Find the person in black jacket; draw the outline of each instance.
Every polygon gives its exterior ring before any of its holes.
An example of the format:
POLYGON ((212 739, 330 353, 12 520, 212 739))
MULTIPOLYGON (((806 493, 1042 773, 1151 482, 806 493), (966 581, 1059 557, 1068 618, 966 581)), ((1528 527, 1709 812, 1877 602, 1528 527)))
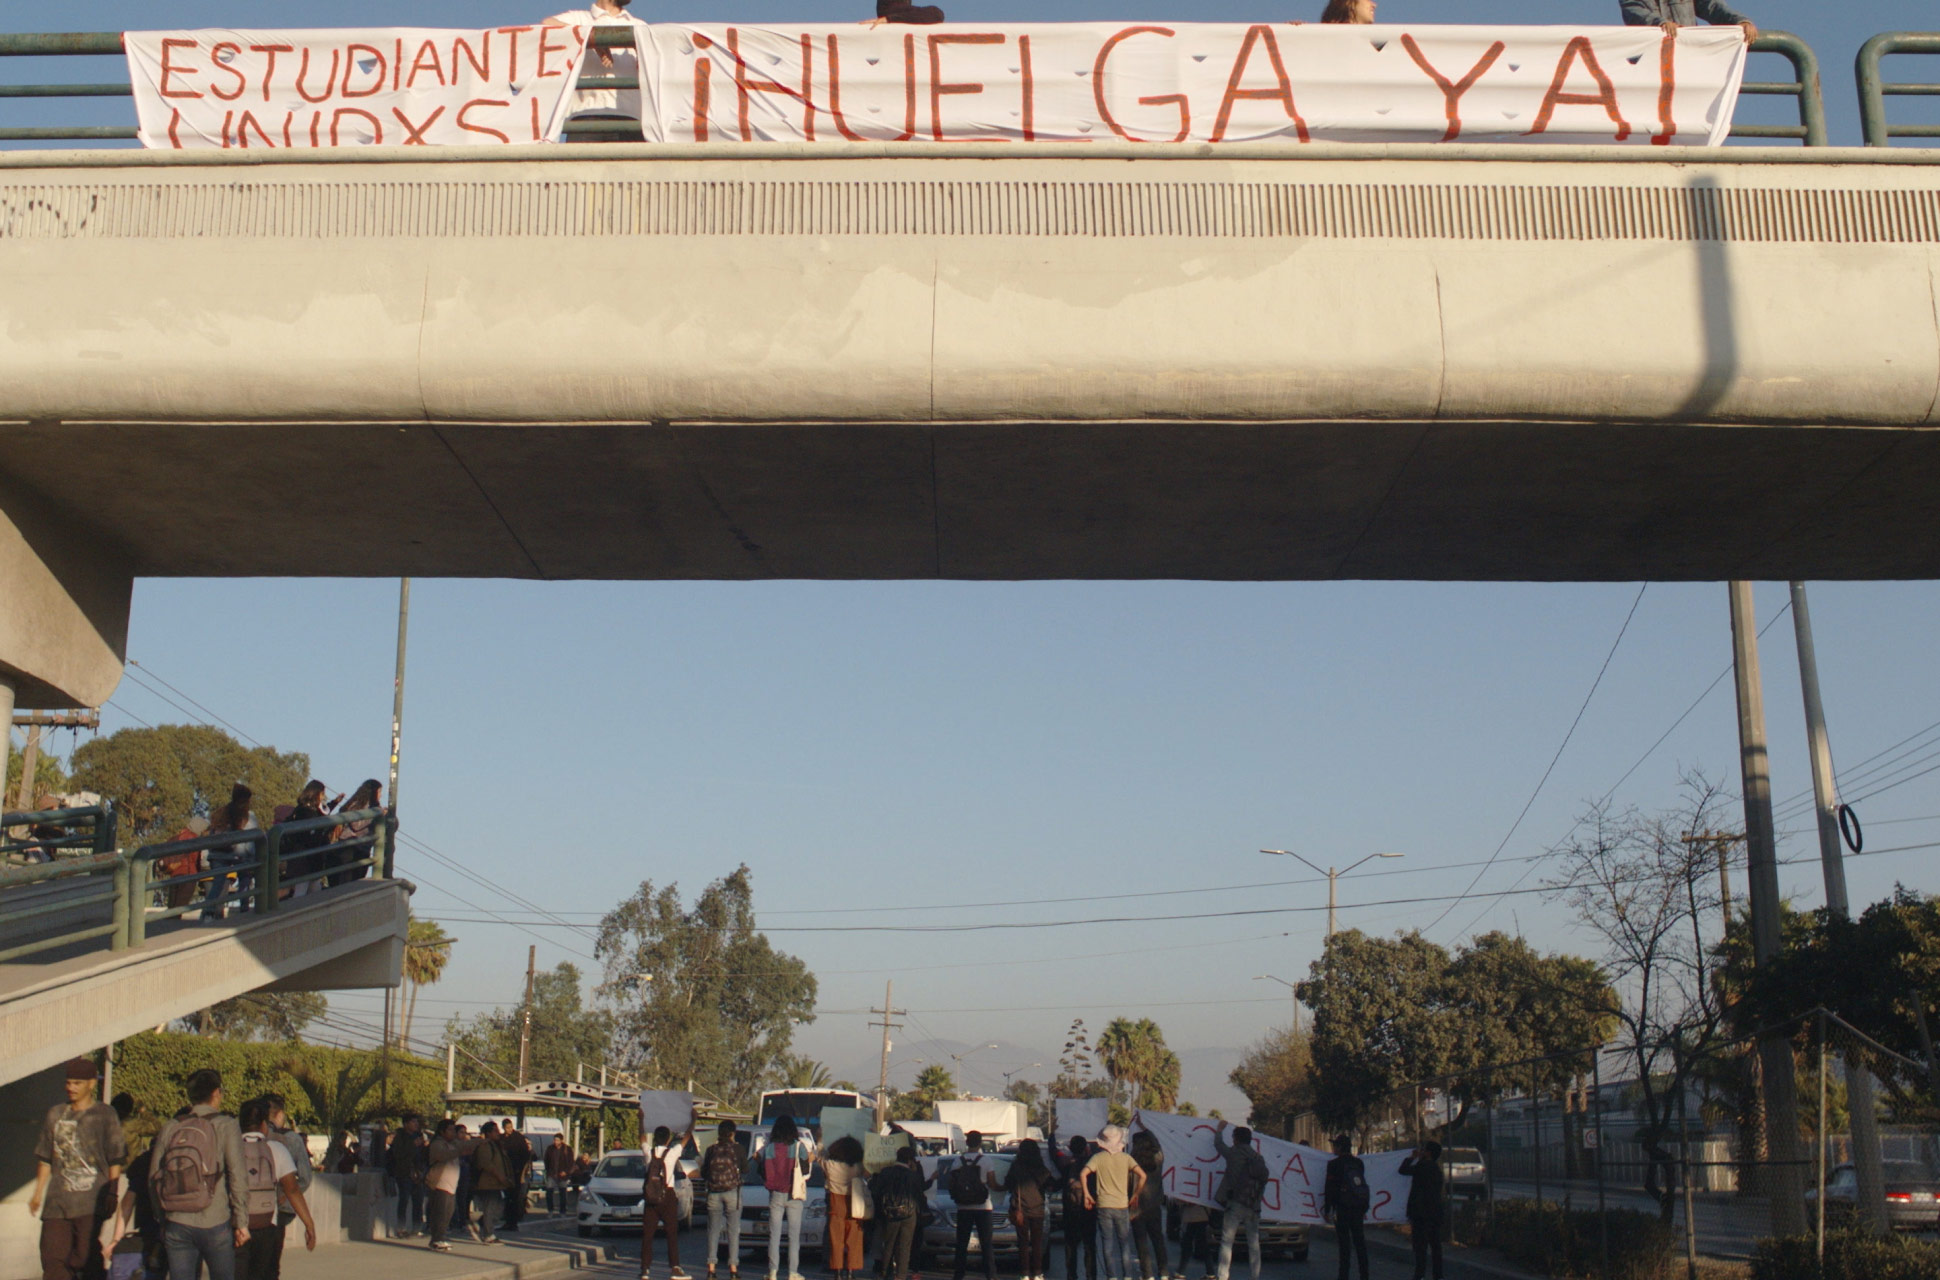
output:
POLYGON ((862 25, 873 27, 887 23, 919 25, 937 24, 945 21, 944 11, 937 5, 916 5, 910 0, 877 0, 877 18, 866 20, 862 25))
POLYGON ((1413 1280, 1428 1280, 1427 1271, 1432 1256, 1433 1280, 1444 1280, 1441 1238, 1444 1216, 1444 1174, 1439 1162, 1441 1145, 1431 1140, 1421 1144, 1400 1166, 1400 1173, 1412 1179, 1406 1206, 1414 1257, 1413 1280))
POLYGON ((1369 1280, 1370 1264, 1363 1222, 1371 1201, 1363 1163, 1353 1155, 1350 1135, 1342 1132, 1332 1140, 1336 1157, 1327 1165, 1323 1196, 1323 1214, 1335 1229, 1339 1253, 1338 1280, 1349 1280, 1350 1247, 1358 1258, 1360 1280, 1369 1280))

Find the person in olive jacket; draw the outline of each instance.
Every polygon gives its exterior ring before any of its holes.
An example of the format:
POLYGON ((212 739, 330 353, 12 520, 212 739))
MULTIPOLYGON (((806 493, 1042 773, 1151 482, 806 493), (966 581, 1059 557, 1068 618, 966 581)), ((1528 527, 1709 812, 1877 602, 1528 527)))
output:
POLYGON ((1444 1280, 1441 1237, 1443 1228, 1445 1178, 1439 1159, 1442 1148, 1438 1142, 1430 1140, 1421 1144, 1401 1164, 1399 1172, 1412 1180, 1406 1206, 1414 1257, 1413 1280, 1428 1280, 1429 1263, 1432 1257, 1433 1280, 1444 1280))

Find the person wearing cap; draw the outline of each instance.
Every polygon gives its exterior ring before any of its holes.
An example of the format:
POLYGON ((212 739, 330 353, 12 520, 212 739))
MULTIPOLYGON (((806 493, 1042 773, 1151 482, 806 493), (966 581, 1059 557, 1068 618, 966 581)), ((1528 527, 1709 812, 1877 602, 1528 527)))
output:
POLYGON ((127 1158, 126 1140, 116 1110, 97 1099, 98 1069, 88 1058, 77 1058, 66 1064, 64 1083, 67 1101, 48 1110, 35 1151, 36 1175, 28 1210, 41 1218, 40 1247, 43 1280, 74 1280, 90 1265, 95 1246, 97 1203, 102 1189, 120 1177, 127 1158))

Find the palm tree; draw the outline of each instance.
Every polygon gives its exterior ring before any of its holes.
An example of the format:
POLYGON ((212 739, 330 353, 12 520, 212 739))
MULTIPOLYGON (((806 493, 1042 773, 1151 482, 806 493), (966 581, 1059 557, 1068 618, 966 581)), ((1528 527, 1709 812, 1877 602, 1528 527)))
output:
POLYGON ((1180 1085, 1181 1066, 1177 1055, 1166 1046, 1162 1031, 1152 1019, 1114 1019, 1098 1037, 1096 1051, 1111 1082, 1113 1100, 1119 1100, 1119 1090, 1123 1088, 1122 1102, 1129 1108, 1169 1109, 1176 1101, 1180 1085))
POLYGON ((778 1064, 777 1069, 783 1087, 798 1089, 817 1089, 830 1087, 832 1076, 826 1065, 805 1055, 785 1055, 778 1064))
POLYGON ((913 1092, 930 1103, 951 1097, 956 1093, 955 1082, 950 1072, 939 1064, 923 1067, 916 1080, 913 1092))
POLYGON ((408 1047, 417 997, 420 987, 438 982, 449 960, 451 946, 455 939, 447 935, 438 922, 413 919, 409 921, 403 968, 406 995, 399 1037, 400 1047, 408 1047))
POLYGON ((344 1133, 372 1111, 365 1103, 384 1076, 384 1064, 374 1053, 366 1064, 367 1070, 359 1072, 357 1059, 351 1059, 337 1072, 334 1080, 327 1078, 307 1061, 295 1058, 285 1059, 280 1066, 293 1078, 308 1100, 321 1128, 330 1136, 324 1167, 333 1168, 342 1149, 344 1133))

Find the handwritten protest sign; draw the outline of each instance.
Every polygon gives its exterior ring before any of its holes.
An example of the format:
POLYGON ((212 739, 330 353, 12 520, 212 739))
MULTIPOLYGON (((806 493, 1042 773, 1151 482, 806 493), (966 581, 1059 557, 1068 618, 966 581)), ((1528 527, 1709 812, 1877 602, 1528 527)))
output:
POLYGON ((901 26, 657 24, 640 27, 644 138, 655 142, 1240 141, 1252 140, 1712 144, 1724 141, 1741 84, 1747 49, 1743 29, 1686 27, 1671 35, 1650 27, 1305 25, 1301 24, 1112 23, 901 26))
MULTIPOLYGON (((1213 1140, 1220 1127, 1215 1121, 1142 1111, 1135 1127, 1143 1127, 1158 1139, 1166 1155, 1163 1178, 1166 1197, 1217 1208, 1214 1198, 1226 1165, 1213 1140)), ((1252 1140, 1264 1159, 1270 1179, 1262 1200, 1261 1218, 1270 1222, 1321 1223, 1325 1172, 1332 1153, 1256 1134, 1252 1140)), ((1406 1152, 1387 1152, 1364 1156, 1371 1199, 1368 1222, 1393 1223, 1404 1221, 1409 1180, 1398 1172, 1406 1152)))
POLYGON ((395 29, 225 30, 130 32, 124 37, 143 145, 151 148, 315 149, 362 145, 490 145, 557 140, 571 105, 571 92, 586 54, 588 28, 517 26, 480 30, 395 29))

